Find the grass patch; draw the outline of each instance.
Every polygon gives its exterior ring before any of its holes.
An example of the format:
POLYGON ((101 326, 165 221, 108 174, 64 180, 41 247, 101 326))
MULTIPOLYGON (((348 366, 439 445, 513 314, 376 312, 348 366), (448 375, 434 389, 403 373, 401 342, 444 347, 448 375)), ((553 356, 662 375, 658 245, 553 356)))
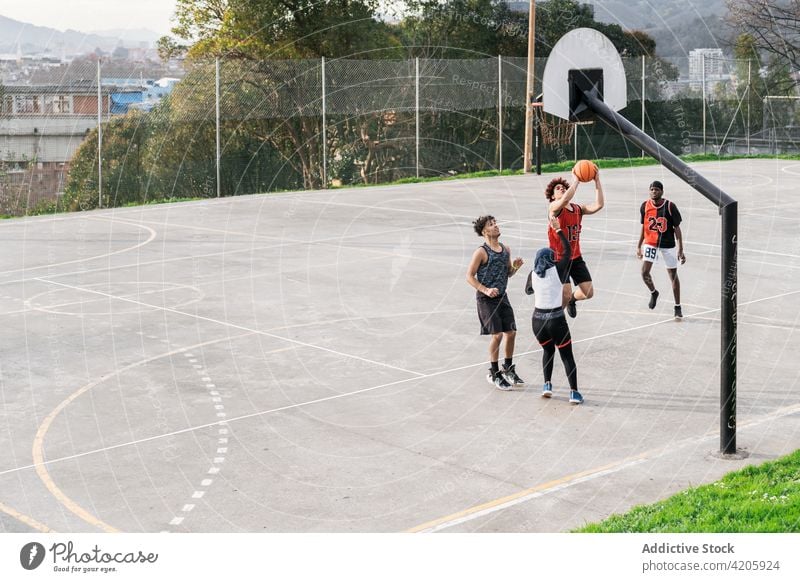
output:
MULTIPOLYGON (((492 170, 442 176, 412 177, 404 178, 391 182, 372 184, 366 184, 362 183, 333 186, 329 189, 355 188, 378 186, 387 186, 417 183, 492 177, 522 175, 522 169, 512 170, 507 169, 502 171, 492 170)), ((777 155, 760 154, 756 155, 720 156, 713 154, 689 154, 678 157, 683 161, 687 163, 716 161, 723 162, 744 159, 773 159, 800 160, 800 155, 787 154, 777 155)), ((603 169, 649 166, 659 165, 658 161, 654 158, 646 156, 633 158, 602 158, 593 160, 603 169)), ((571 160, 561 162, 542 164, 542 173, 570 172, 576 163, 571 160)))
POLYGON ((168 197, 164 198, 151 199, 142 203, 134 201, 129 202, 120 207, 125 208, 146 205, 154 205, 172 203, 213 199, 208 197, 168 197))
POLYGON ((757 466, 752 466, 730 473, 717 482, 687 490, 655 504, 636 507, 624 515, 614 515, 598 524, 591 524, 573 531, 588 533, 617 533, 648 532, 675 533, 800 533, 800 449, 785 457, 757 466))

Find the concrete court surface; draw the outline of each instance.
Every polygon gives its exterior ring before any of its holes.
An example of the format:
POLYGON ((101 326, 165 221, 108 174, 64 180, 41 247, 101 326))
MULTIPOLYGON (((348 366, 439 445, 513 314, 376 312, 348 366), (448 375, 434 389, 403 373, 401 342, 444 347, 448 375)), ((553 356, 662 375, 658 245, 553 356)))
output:
MULTIPOLYGON (((714 206, 661 167, 604 170, 606 209, 585 219, 581 245, 596 284, 596 297, 579 305, 578 318, 570 321, 585 405, 569 406, 563 365, 556 360, 553 400, 541 400, 541 355, 530 331, 531 302, 522 289, 536 249, 546 244, 544 186, 552 176, 524 176, 354 189, 265 195, 2 221, 0 269, 0 532, 129 532, 391 532, 410 531, 561 532, 716 479, 733 469, 779 457, 800 447, 800 361, 796 354, 800 289, 800 239, 797 228, 799 163, 774 159, 697 164, 697 169, 740 201, 739 258, 738 444, 745 460, 719 459, 719 216, 714 206), (527 262, 508 289, 519 327, 516 363, 527 385, 508 394, 486 383, 487 338, 479 336, 473 290, 463 280, 468 259, 480 242, 470 222, 484 212, 502 221, 502 240, 527 262), (680 270, 685 320, 674 322, 667 275, 659 263, 652 270, 662 298, 651 312, 634 253, 639 230, 638 211, 652 179, 660 179, 683 215, 687 262, 680 270)), ((593 185, 584 184, 575 199, 582 204, 593 200, 593 185)))

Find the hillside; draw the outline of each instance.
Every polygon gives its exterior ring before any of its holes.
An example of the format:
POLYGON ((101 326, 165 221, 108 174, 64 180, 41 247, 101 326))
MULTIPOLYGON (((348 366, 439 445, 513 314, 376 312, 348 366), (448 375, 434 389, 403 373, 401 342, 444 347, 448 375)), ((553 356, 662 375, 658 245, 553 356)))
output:
POLYGON ((729 52, 730 41, 735 35, 735 31, 724 22, 724 18, 727 13, 727 7, 724 0, 663 0, 657 4, 649 0, 585 0, 585 3, 594 5, 596 20, 604 22, 611 22, 619 24, 625 28, 643 30, 656 40, 657 52, 660 56, 675 58, 687 57, 689 52, 696 48, 722 48, 724 52, 729 52))
MULTIPOLYGON (((97 47, 106 52, 112 51, 121 43, 121 34, 107 36, 81 32, 73 30, 61 31, 52 28, 37 26, 9 18, 0 15, 0 53, 12 54, 16 53, 18 45, 23 54, 42 53, 49 53, 58 58, 63 54, 83 54, 90 53, 97 47)), ((149 41, 149 38, 135 39, 125 39, 128 46, 137 46, 139 41, 149 41)))
MULTIPOLYGON (((726 53, 736 32, 723 21, 728 9, 724 0, 663 0, 657 3, 650 0, 578 0, 583 3, 594 6, 596 21, 617 24, 628 30, 643 30, 655 40, 659 56, 675 59, 686 58, 691 50, 698 48, 722 48, 726 53)), ((513 9, 527 12, 530 2, 508 2, 513 9)))

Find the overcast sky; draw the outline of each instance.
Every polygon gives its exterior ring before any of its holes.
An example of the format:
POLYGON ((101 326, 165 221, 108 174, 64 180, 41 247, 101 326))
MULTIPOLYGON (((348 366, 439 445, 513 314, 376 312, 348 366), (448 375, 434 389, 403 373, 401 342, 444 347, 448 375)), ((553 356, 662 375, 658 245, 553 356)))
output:
POLYGON ((132 29, 145 28, 161 34, 168 34, 171 25, 170 21, 176 2, 171 0, 0 0, 0 15, 39 26, 44 26, 61 30, 72 29, 84 32, 113 29, 132 29))

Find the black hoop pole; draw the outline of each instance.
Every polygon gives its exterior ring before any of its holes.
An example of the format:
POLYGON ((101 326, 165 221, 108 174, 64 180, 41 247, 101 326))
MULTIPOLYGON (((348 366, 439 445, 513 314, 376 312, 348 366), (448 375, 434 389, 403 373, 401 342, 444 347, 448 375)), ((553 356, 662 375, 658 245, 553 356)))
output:
POLYGON ((737 201, 713 184, 630 122, 609 107, 592 90, 582 92, 582 100, 595 116, 651 156, 717 206, 721 215, 721 272, 722 280, 721 303, 720 420, 720 453, 729 455, 736 454, 736 395, 737 373, 737 248, 738 212, 737 201))

